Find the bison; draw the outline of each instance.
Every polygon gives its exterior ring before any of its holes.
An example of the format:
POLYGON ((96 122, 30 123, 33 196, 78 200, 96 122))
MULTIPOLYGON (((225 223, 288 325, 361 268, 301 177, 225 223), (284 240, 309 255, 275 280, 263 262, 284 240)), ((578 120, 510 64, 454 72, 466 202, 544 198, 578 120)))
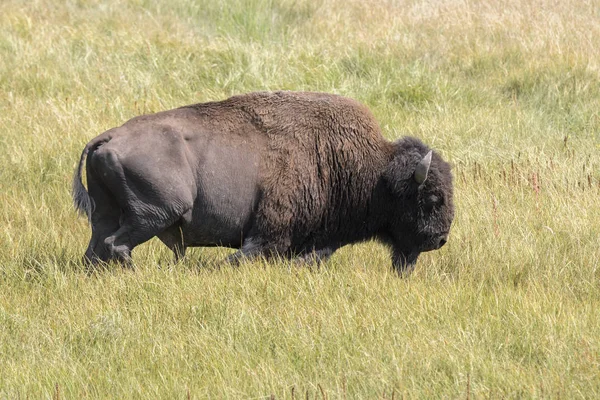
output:
POLYGON ((180 259, 189 246, 222 246, 239 249, 228 258, 232 262, 262 256, 268 258, 276 256, 312 262, 326 259, 343 245, 375 239, 391 247, 393 267, 400 273, 411 272, 420 253, 438 249, 446 243, 454 214, 452 177, 449 164, 417 138, 405 137, 391 143, 383 137, 377 122, 369 110, 354 100, 331 94, 281 91, 244 94, 222 101, 197 104, 135 118, 94 138, 85 146, 73 179, 74 206, 89 218, 93 232, 84 258, 93 264, 115 260, 127 263, 134 247, 156 236, 180 259), (84 164, 86 168, 88 193, 81 180, 84 164))

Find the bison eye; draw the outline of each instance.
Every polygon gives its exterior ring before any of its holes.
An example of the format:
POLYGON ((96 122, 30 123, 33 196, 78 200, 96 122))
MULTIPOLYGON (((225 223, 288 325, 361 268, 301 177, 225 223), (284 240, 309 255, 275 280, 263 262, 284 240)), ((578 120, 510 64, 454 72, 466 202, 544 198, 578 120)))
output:
POLYGON ((431 195, 428 202, 434 205, 438 206, 443 204, 444 200, 443 196, 431 195))
POLYGON ((443 202, 443 197, 442 197, 435 195, 431 195, 427 197, 427 198, 424 205, 426 210, 430 211, 435 207, 440 206, 443 202))

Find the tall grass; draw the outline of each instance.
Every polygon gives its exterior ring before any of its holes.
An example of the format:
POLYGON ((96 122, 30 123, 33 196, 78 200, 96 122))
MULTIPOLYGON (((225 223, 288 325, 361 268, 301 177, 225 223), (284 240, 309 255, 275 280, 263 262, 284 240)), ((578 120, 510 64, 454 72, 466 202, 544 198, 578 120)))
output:
POLYGON ((259 397, 296 398, 600 398, 600 56, 600 4, 591 1, 448 1, 234 0, 109 0, 5 0, 0 3, 0 303, 0 398, 129 398, 255 398, 259 397), (227 249, 192 249, 182 263, 172 266, 170 253, 156 240, 134 250, 135 271, 115 267, 88 276, 79 261, 89 238, 89 226, 73 212, 68 192, 71 175, 84 144, 92 137, 137 115, 251 91, 277 89, 330 91, 359 99, 373 110, 390 141, 404 135, 416 135, 440 151, 454 166, 457 214, 449 242, 443 249, 424 255, 410 279, 400 279, 391 272, 388 251, 376 243, 348 246, 319 268, 258 262, 237 268, 217 267, 227 249))

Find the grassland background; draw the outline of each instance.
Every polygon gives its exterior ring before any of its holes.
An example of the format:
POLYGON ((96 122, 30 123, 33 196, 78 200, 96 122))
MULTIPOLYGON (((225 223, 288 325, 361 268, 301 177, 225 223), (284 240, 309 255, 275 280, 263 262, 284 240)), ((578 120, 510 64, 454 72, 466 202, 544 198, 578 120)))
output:
POLYGON ((600 398, 600 5, 599 1, 513 1, 195 0, 1 0, 0 5, 0 398, 259 398, 274 395, 278 398, 600 398), (68 185, 79 154, 87 140, 133 116, 250 91, 279 89, 328 91, 360 99, 373 110, 389 140, 408 134, 421 137, 455 165, 457 215, 449 242, 442 250, 424 255, 410 279, 399 279, 391 272, 388 251, 374 242, 344 248, 321 268, 300 268, 284 264, 252 263, 236 269, 213 267, 229 251, 193 249, 182 264, 171 266, 169 252, 155 240, 134 251, 135 272, 112 269, 89 277, 79 262, 89 237, 89 227, 72 210, 68 185))

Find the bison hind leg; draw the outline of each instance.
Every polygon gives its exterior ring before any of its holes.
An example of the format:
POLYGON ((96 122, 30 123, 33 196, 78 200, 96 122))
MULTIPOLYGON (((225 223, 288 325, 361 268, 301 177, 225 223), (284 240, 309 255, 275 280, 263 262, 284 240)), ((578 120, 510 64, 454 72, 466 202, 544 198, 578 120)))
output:
POLYGON ((88 184, 90 197, 93 199, 96 206, 92 212, 91 221, 92 235, 84 256, 84 264, 90 264, 93 266, 101 262, 110 262, 111 256, 107 248, 104 243, 106 238, 119 229, 121 216, 121 210, 115 199, 102 182, 98 180, 93 173, 88 173, 88 184))
POLYGON ((166 231, 180 220, 192 206, 191 195, 178 184, 173 182, 160 173, 155 165, 145 163, 145 157, 123 157, 126 161, 125 167, 115 143, 111 142, 97 149, 89 160, 93 171, 102 171, 102 175, 98 179, 111 201, 118 205, 120 212, 120 219, 118 228, 103 240, 107 250, 109 258, 131 265, 131 252, 137 246, 166 231))
POLYGON ((107 237, 119 227, 118 218, 106 218, 106 219, 92 223, 92 235, 83 259, 84 263, 88 263, 95 265, 101 262, 110 262, 111 256, 104 242, 107 237))
POLYGON ((179 216, 175 216, 170 219, 163 217, 162 219, 157 212, 156 214, 141 214, 143 215, 132 214, 126 217, 121 221, 121 225, 118 230, 105 239, 104 243, 108 250, 111 259, 121 262, 127 266, 131 266, 131 251, 138 245, 143 243, 160 234, 173 225, 173 223, 179 219, 179 216))
POLYGON ((185 256, 187 246, 185 244, 182 231, 180 225, 176 224, 168 228, 157 236, 174 254, 174 262, 177 263, 185 256))

